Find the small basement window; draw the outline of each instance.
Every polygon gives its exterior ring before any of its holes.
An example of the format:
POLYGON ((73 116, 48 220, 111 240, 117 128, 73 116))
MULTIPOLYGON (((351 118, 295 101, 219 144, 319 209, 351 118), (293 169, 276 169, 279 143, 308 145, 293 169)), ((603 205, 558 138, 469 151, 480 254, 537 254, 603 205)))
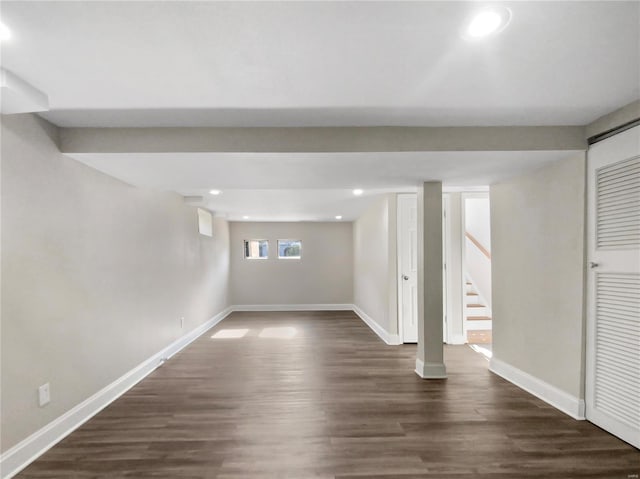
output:
POLYGON ((300 259, 302 251, 302 244, 301 240, 278 240, 278 259, 300 259))
POLYGON ((268 240, 263 240, 254 239, 250 240, 244 240, 244 255, 245 259, 268 259, 268 240))

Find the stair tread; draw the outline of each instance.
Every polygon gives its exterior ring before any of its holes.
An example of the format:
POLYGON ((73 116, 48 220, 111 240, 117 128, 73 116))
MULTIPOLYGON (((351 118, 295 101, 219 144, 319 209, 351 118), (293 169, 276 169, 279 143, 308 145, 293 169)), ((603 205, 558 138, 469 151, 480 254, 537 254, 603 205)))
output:
POLYGON ((472 308, 482 308, 487 306, 482 304, 476 303, 470 303, 472 304, 468 304, 465 306, 472 308))
POLYGON ((467 292, 466 295, 469 296, 473 296, 471 295, 478 296, 478 293, 472 292, 467 292))
POLYGON ((467 316, 466 320, 491 320, 492 318, 488 316, 467 316))

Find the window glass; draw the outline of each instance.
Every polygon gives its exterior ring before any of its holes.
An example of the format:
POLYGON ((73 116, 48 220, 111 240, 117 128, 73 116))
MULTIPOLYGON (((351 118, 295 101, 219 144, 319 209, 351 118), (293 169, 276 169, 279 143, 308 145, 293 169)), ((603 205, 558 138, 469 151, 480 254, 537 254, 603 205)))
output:
POLYGON ((268 240, 244 240, 244 255, 246 259, 268 259, 268 240))
POLYGON ((302 244, 301 240, 278 240, 278 258, 283 259, 301 259, 302 244))

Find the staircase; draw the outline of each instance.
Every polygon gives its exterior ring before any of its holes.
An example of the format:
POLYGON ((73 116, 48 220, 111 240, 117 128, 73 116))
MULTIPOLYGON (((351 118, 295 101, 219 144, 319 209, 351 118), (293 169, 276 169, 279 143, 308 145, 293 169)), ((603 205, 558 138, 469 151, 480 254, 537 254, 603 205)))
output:
POLYGON ((467 280, 465 286, 465 312, 467 336, 467 342, 473 344, 488 344, 492 342, 492 337, 491 333, 492 325, 492 320, 489 309, 481 300, 479 295, 472 282, 467 280))

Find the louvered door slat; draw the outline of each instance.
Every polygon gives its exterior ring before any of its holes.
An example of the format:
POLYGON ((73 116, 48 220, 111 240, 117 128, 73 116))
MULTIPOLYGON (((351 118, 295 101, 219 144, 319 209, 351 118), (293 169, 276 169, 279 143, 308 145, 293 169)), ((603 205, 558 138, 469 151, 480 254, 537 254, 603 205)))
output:
MULTIPOLYGON (((611 399, 614 396, 620 395, 622 400, 620 401, 607 401, 607 406, 611 408, 616 408, 617 410, 626 412, 627 414, 631 414, 637 410, 638 410, 638 406, 633 403, 634 397, 637 397, 638 391, 629 389, 620 389, 612 385, 603 382, 598 393, 603 398, 611 399)), ((633 423, 638 424, 638 421, 634 419, 633 423)))
POLYGON ((618 218, 623 219, 632 219, 640 216, 640 211, 631 207, 628 211, 619 211, 615 213, 609 213, 605 215, 599 216, 599 221, 604 223, 609 222, 615 222, 618 218))
MULTIPOLYGON (((597 302, 598 306, 600 306, 609 310, 620 312, 626 312, 628 317, 629 315, 632 319, 636 315, 638 310, 638 306, 629 301, 618 301, 614 296, 609 296, 605 299, 604 297, 597 302)), ((601 294, 606 294, 606 292, 601 292, 601 294)))
POLYGON ((640 169, 637 169, 635 173, 632 173, 628 171, 622 172, 619 176, 611 178, 607 178, 606 181, 603 179, 598 183, 601 185, 600 189, 602 192, 611 190, 614 191, 618 188, 618 186, 636 182, 640 182, 640 169))
POLYGON ((634 188, 636 185, 640 184, 640 174, 633 175, 629 175, 618 178, 614 180, 608 181, 610 180, 599 182, 599 191, 600 195, 614 195, 619 193, 622 191, 634 188))
POLYGON ((617 358, 612 356, 611 354, 604 353, 602 354, 597 354, 596 357, 598 364, 596 368, 598 370, 603 370, 608 367, 614 368, 620 371, 625 373, 625 377, 637 377, 637 372, 634 367, 617 358))
POLYGON ((629 193, 624 195, 609 197, 599 197, 599 205, 604 208, 606 207, 610 207, 627 206, 632 207, 638 205, 638 199, 629 193))
POLYGON ((617 229, 611 228, 602 228, 601 233, 610 237, 612 241, 624 241, 626 242, 635 240, 636 238, 640 239, 640 229, 637 228, 619 227, 617 229))
POLYGON ((609 165, 606 171, 602 172, 602 177, 608 177, 618 175, 622 172, 628 171, 640 168, 640 162, 637 161, 637 156, 632 157, 609 165))
POLYGON ((633 158, 599 168, 596 172, 596 243, 598 247, 617 249, 640 245, 640 219, 637 214, 640 209, 640 155, 633 158))
MULTIPOLYGON (((615 295, 619 295, 624 297, 628 297, 628 294, 634 291, 637 286, 634 288, 621 285, 617 287, 605 284, 601 286, 601 292, 608 292, 615 296, 615 295)), ((639 303, 640 299, 637 299, 639 303)), ((632 298, 635 299, 637 298, 632 298)))
POLYGON ((615 414, 616 418, 634 427, 640 426, 640 380, 640 275, 611 273, 597 273, 596 278, 596 333, 595 344, 596 348, 595 367, 596 376, 595 387, 595 395, 596 407, 611 414, 615 414), (625 284, 624 288, 616 289, 615 284, 625 284))
POLYGON ((600 207, 597 214, 598 218, 607 217, 612 217, 616 214, 625 214, 629 212, 637 212, 636 204, 632 203, 624 207, 617 206, 613 206, 607 207, 600 205, 600 207))
MULTIPOLYGON (((618 341, 622 344, 631 345, 633 344, 633 340, 627 336, 617 330, 615 326, 609 324, 607 325, 602 325, 598 331, 601 336, 613 341, 618 341)), ((640 371, 638 374, 640 375, 640 371)))
MULTIPOLYGON (((617 377, 615 378, 624 379, 629 379, 629 375, 624 371, 620 370, 616 367, 617 368, 608 368, 610 369, 599 368, 599 371, 604 371, 605 374, 611 375, 617 377)), ((639 376, 632 376, 631 379, 633 380, 637 380, 639 376)))
POLYGON ((604 344, 608 344, 612 347, 618 347, 622 350, 628 351, 631 354, 635 353, 637 350, 637 346, 633 344, 633 340, 629 339, 624 340, 618 337, 613 337, 605 333, 607 332, 599 328, 598 332, 600 341, 604 344))
POLYGON ((611 202, 615 202, 625 198, 628 199, 630 193, 637 191, 640 186, 640 182, 631 182, 613 186, 608 191, 603 188, 599 188, 599 198, 602 203, 611 202))

